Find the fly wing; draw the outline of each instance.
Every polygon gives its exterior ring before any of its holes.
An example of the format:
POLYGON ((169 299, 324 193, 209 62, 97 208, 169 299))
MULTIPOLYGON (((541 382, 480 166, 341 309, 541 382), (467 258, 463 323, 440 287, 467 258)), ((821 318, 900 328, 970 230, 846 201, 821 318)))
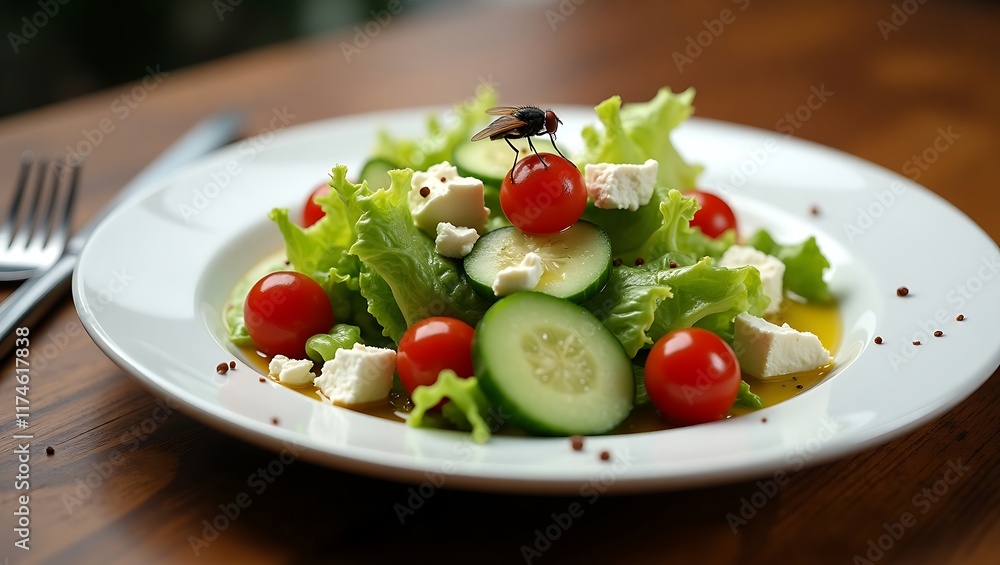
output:
POLYGON ((527 125, 527 123, 513 116, 502 116, 494 121, 484 129, 473 136, 470 141, 477 141, 495 136, 527 125))
POLYGON ((518 106, 501 106, 499 107, 494 107, 487 110, 486 109, 486 113, 490 115, 503 116, 512 115, 518 111, 522 107, 518 106))

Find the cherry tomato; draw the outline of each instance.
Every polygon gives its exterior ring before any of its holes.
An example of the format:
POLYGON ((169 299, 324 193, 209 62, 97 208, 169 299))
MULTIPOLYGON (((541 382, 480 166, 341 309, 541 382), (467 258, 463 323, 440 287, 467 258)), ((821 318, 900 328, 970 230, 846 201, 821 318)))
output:
POLYGON ((520 160, 513 168, 513 183, 509 174, 505 176, 501 186, 500 197, 501 208, 509 221, 522 231, 531 234, 546 234, 560 232, 574 224, 582 215, 587 202, 587 191, 582 174, 572 163, 558 155, 543 153, 540 157, 534 154, 520 160))
POLYGON ((259 350, 270 356, 281 354, 294 358, 304 358, 306 339, 316 334, 328 332, 334 326, 334 316, 330 301, 322 287, 310 277, 297 272, 279 271, 263 276, 250 290, 244 304, 244 317, 249 335, 259 350))
POLYGON ((308 198, 303 210, 302 223, 303 227, 308 227, 310 226, 325 216, 325 213, 319 205, 315 201, 315 197, 324 196, 329 193, 330 187, 324 182, 315 188, 308 198))
POLYGON ((405 389, 411 394, 417 386, 434 384, 441 370, 450 369, 463 379, 473 375, 471 348, 474 330, 471 326, 457 319, 446 317, 432 317, 420 321, 408 328, 399 343, 396 361, 397 372, 405 389))
POLYGON ((698 191, 692 191, 686 195, 694 197, 702 208, 695 213, 690 225, 700 227, 702 232, 709 237, 716 238, 729 229, 736 229, 737 225, 735 216, 732 210, 726 202, 714 194, 698 191))
POLYGON ((645 383, 648 394, 652 402, 666 418, 682 424, 695 424, 722 419, 734 402, 738 393, 741 380, 741 370, 734 352, 727 343, 710 331, 698 328, 685 328, 671 331, 655 343, 650 352, 645 365, 645 383))

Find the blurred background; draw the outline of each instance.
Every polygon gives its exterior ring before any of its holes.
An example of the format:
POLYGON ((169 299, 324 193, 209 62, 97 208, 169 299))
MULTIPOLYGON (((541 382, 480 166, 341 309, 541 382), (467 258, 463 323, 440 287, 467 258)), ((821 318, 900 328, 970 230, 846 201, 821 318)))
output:
MULTIPOLYGON (((390 0, 157 0, 138 2, 116 2, 104 0, 5 0, 0 6, 0 27, 5 39, 0 58, 4 86, 0 91, 0 117, 142 78, 150 61, 158 61, 165 72, 230 54, 296 38, 316 36, 367 22, 373 12, 385 11, 390 0)), ((407 7, 403 15, 488 3, 484 0, 398 0, 407 7)), ((531 3, 536 0, 493 0, 490 5, 531 3)))

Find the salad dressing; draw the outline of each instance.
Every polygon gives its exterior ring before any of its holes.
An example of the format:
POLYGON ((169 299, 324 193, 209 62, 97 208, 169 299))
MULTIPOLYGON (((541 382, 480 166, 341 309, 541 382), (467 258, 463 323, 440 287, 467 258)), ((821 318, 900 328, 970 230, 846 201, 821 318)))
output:
MULTIPOLYGON (((800 331, 814 333, 828 350, 835 354, 840 344, 842 330, 839 309, 835 303, 823 305, 811 304, 787 296, 782 304, 782 309, 771 321, 779 324, 786 323, 800 331)), ((823 380, 832 371, 833 365, 828 365, 815 370, 789 375, 785 378, 763 380, 744 374, 743 378, 750 384, 751 391, 760 396, 765 408, 789 399, 808 390, 823 380)), ((663 419, 650 403, 635 408, 626 420, 610 434, 624 434, 648 432, 669 429, 677 426, 663 419)), ((387 402, 381 402, 352 409, 369 415, 398 422, 405 421, 398 414, 408 412, 413 407, 404 391, 392 390, 387 402)), ((268 375, 268 359, 252 348, 241 348, 242 358, 264 375, 268 375)), ((287 387, 316 400, 323 401, 316 387, 309 385, 301 387, 287 387)), ((753 409, 735 405, 728 413, 728 418, 753 413, 753 409)), ((524 435, 519 432, 501 430, 501 434, 524 435)))

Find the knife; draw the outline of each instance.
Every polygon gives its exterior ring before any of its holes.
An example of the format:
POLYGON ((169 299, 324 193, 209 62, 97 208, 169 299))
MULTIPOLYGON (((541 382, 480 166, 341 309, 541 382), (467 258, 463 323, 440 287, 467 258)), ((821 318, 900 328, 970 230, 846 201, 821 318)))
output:
POLYGON ((0 359, 9 353, 16 339, 15 330, 19 327, 32 325, 55 304, 68 287, 81 250, 90 235, 105 216, 123 203, 148 193, 158 180, 211 151, 222 146, 235 139, 242 125, 242 115, 236 111, 228 110, 208 117, 198 123, 145 168, 125 186, 80 230, 68 242, 65 253, 50 269, 38 276, 25 282, 0 305, 0 359))

